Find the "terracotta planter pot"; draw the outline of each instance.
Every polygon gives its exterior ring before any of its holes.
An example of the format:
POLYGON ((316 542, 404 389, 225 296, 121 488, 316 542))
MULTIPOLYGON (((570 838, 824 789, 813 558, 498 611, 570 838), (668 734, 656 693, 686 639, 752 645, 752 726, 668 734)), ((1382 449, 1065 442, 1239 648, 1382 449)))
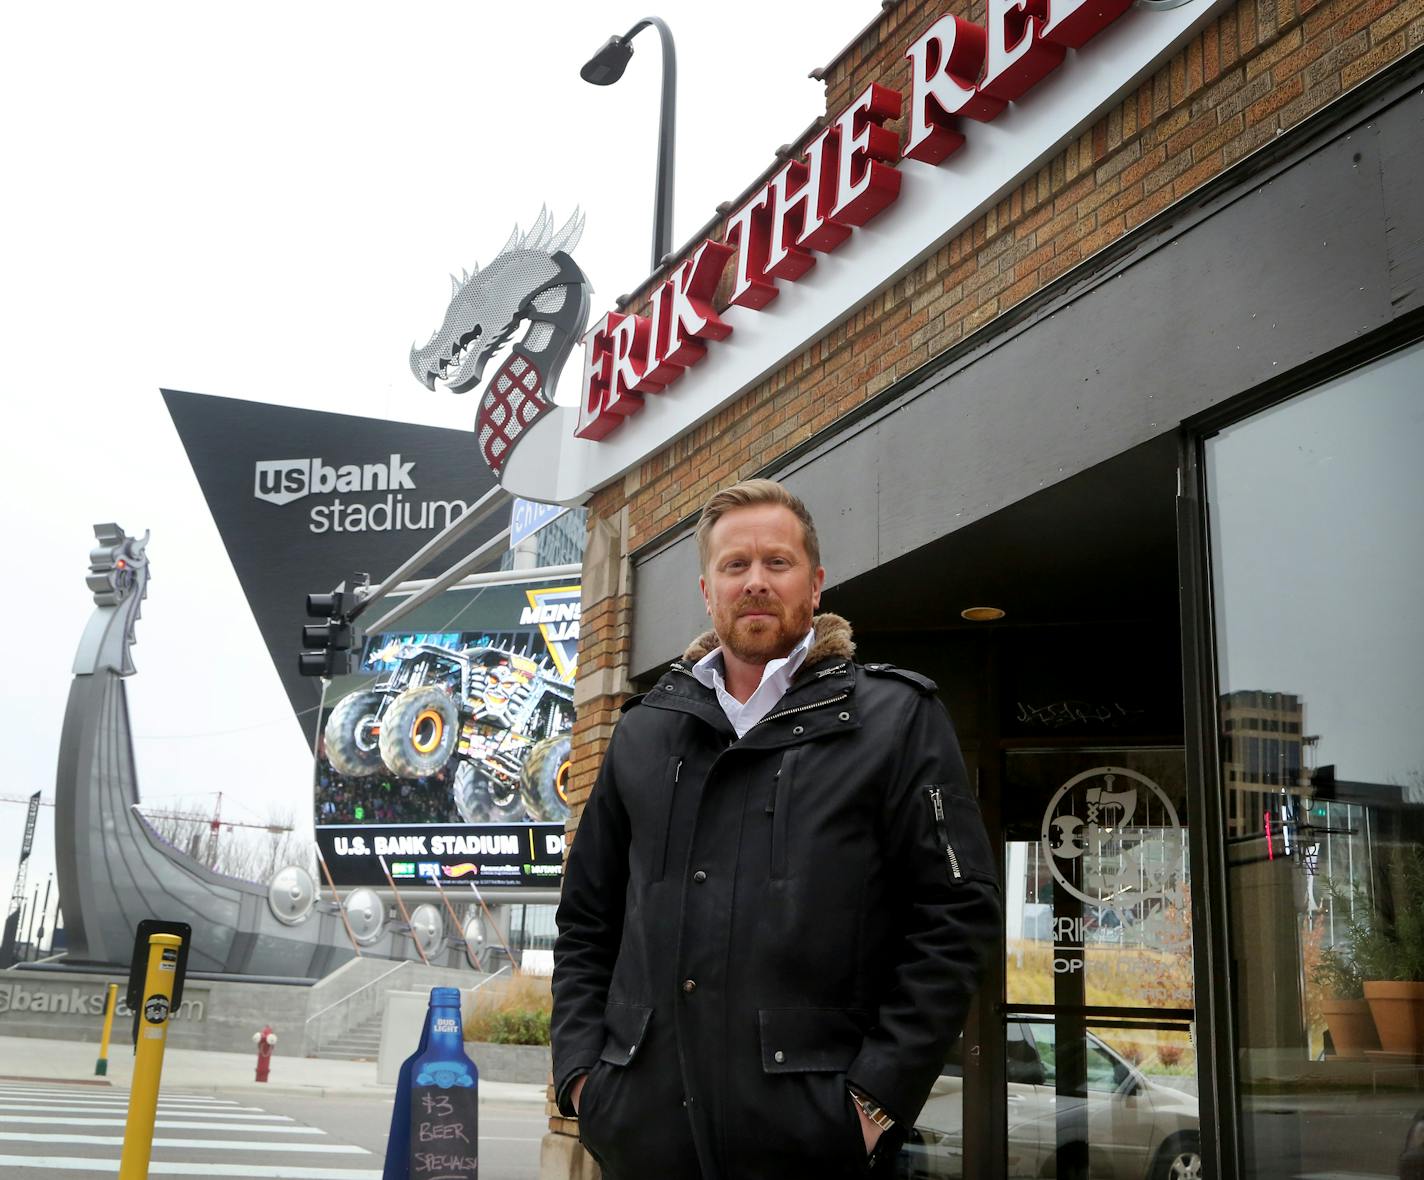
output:
POLYGON ((1364 984, 1365 995, 1377 1030, 1382 1052, 1424 1056, 1424 982, 1369 981, 1364 984))
POLYGON ((1320 1001, 1319 1009, 1326 1022, 1336 1057, 1362 1058, 1366 1051, 1378 1049, 1380 1045, 1368 1001, 1363 999, 1355 1000, 1332 999, 1320 1001))

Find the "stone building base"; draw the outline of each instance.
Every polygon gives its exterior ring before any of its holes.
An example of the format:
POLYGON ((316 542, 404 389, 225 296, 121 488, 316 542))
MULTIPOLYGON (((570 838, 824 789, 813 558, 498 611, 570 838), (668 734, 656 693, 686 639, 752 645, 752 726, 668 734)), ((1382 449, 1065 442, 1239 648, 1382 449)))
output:
POLYGON ((540 1180, 601 1180, 601 1170, 575 1137, 551 1131, 542 1140, 540 1156, 540 1180))

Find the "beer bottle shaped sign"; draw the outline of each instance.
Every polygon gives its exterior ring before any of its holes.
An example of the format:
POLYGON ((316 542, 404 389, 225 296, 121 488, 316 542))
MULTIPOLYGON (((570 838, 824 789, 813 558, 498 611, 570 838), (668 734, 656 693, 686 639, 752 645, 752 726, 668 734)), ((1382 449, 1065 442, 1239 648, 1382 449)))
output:
POLYGON ((478 1069, 464 1052, 459 989, 439 987, 432 989, 422 1037, 416 1052, 403 1063, 399 1077, 383 1180, 473 1180, 478 1174, 478 1069))

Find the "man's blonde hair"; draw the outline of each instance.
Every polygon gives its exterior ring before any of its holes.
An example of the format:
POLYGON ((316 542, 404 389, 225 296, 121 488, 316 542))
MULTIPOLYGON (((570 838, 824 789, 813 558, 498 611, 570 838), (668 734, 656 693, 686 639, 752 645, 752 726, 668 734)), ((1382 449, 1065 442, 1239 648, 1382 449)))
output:
POLYGON ((821 565, 818 537, 812 517, 802 500, 777 481, 759 478, 747 480, 720 490, 711 497, 703 509, 696 529, 701 571, 706 575, 710 556, 711 533, 718 520, 728 512, 740 508, 765 504, 779 505, 789 509, 802 525, 804 546, 813 572, 821 565))

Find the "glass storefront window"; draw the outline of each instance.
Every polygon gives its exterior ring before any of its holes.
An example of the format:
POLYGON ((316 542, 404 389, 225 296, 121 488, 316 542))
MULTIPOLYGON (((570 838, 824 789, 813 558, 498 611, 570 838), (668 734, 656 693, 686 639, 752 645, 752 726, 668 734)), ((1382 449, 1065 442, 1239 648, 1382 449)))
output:
POLYGON ((1312 1175, 1394 1176, 1424 1089, 1424 735, 1417 711, 1424 694, 1424 347, 1415 346, 1242 421, 1208 440, 1205 447, 1218 679, 1218 718, 1242 1131, 1246 1174, 1261 1178, 1312 1175))
POLYGON ((1124 1009, 1169 1010, 1189 1021, 1194 1003, 1184 754, 1180 748, 1016 750, 1007 757, 1007 793, 1018 821, 1005 843, 1006 1000, 1009 1005, 1061 1003, 1124 1009), (1025 827, 1035 839, 1016 838, 1025 827))
POLYGON ((1196 1176, 1200 1169, 1200 1131, 1191 1025, 1194 1015, 1185 763, 1180 747, 1016 749, 1006 755, 1005 823, 1006 1176, 1011 1180, 1034 1180, 1047 1175, 1149 1180, 1196 1176))

